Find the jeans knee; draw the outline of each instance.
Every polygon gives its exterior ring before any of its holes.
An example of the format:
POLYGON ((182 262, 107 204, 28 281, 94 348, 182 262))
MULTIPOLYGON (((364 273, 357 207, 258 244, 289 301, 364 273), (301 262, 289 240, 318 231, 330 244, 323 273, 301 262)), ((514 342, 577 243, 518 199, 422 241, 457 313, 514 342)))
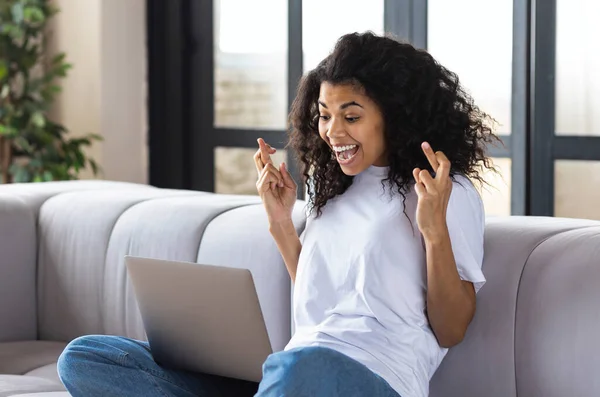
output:
POLYGON ((332 359, 330 350, 317 347, 304 347, 301 348, 278 352, 273 354, 268 357, 263 366, 263 378, 261 382, 257 396, 286 395, 315 395, 317 389, 316 382, 325 376, 331 377, 331 367, 336 365, 332 359))
POLYGON ((291 376, 305 373, 312 368, 314 368, 315 363, 314 362, 320 353, 318 349, 310 348, 304 348, 296 352, 292 351, 285 363, 284 366, 286 374, 291 376))
POLYGON ((59 377, 63 383, 71 381, 73 379, 77 376, 76 371, 77 367, 76 363, 85 355, 85 347, 90 336, 84 336, 75 339, 68 344, 58 358, 57 369, 59 377))
POLYGON ((307 347, 296 350, 284 352, 280 352, 281 356, 276 358, 276 362, 272 364, 277 367, 284 379, 295 379, 297 380, 318 375, 318 374, 327 368, 323 368, 324 364, 327 365, 327 357, 330 352, 326 349, 315 347, 307 347))
MULTIPOLYGON (((103 346, 109 350, 111 340, 118 339, 116 337, 101 335, 87 335, 72 340, 65 348, 59 357, 57 364, 57 369, 60 380, 65 384, 76 382, 83 375, 84 369, 89 368, 89 363, 100 362, 105 358, 110 357, 110 352, 101 348, 99 350, 98 346, 103 346)), ((89 372, 84 375, 89 378, 89 372)))

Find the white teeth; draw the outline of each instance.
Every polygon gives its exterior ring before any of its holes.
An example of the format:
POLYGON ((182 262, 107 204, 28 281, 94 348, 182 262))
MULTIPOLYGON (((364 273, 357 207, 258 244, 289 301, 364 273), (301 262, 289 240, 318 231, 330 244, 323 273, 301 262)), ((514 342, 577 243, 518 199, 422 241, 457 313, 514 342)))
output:
POLYGON ((358 145, 348 145, 344 146, 335 146, 333 147, 334 151, 339 152, 341 152, 355 148, 358 145))

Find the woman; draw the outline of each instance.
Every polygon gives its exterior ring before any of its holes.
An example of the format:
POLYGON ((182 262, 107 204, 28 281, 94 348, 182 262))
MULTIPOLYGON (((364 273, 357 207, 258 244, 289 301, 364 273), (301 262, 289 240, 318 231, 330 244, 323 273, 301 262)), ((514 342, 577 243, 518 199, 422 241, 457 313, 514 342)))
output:
POLYGON ((483 255, 484 212, 480 196, 469 179, 481 181, 482 167, 492 168, 484 152, 486 144, 497 139, 490 128, 491 119, 479 110, 461 88, 455 75, 437 63, 428 53, 391 39, 368 33, 342 36, 332 53, 302 79, 291 113, 291 147, 297 151, 309 192, 309 212, 304 233, 299 237, 291 221, 297 188, 284 163, 277 168, 269 157, 276 151, 261 139, 254 159, 259 173, 257 188, 267 212, 271 231, 294 283, 294 334, 286 349, 269 356, 263 367, 263 379, 260 384, 159 368, 145 343, 117 337, 97 336, 80 338, 71 343, 58 361, 61 379, 74 397, 102 395, 155 396, 314 396, 427 397, 428 383, 447 351, 462 340, 475 311, 475 294, 486 281, 481 271, 483 255))

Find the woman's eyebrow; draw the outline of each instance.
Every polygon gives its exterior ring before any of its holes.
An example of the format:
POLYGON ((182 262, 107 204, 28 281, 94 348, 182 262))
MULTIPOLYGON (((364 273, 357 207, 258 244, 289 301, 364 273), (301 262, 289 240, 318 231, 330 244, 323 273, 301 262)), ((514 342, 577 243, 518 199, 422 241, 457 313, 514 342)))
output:
MULTIPOLYGON (((342 104, 340 107, 341 110, 345 109, 351 106, 357 106, 363 108, 363 106, 358 103, 354 101, 353 101, 342 104)), ((320 105, 324 107, 324 108, 328 108, 326 104, 323 102, 319 100, 318 103, 320 105)))
POLYGON ((351 106, 357 106, 363 108, 360 104, 354 101, 349 102, 345 103, 340 106, 340 109, 345 109, 351 106))

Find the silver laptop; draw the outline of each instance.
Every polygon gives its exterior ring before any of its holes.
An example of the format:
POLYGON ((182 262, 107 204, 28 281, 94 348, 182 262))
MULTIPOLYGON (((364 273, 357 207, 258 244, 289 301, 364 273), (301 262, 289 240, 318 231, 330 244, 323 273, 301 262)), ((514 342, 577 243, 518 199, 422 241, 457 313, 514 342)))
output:
POLYGON ((262 365, 272 350, 250 270, 182 262, 160 260, 126 256, 125 262, 135 293, 152 353, 157 363, 168 367, 258 382, 262 376, 262 365))

